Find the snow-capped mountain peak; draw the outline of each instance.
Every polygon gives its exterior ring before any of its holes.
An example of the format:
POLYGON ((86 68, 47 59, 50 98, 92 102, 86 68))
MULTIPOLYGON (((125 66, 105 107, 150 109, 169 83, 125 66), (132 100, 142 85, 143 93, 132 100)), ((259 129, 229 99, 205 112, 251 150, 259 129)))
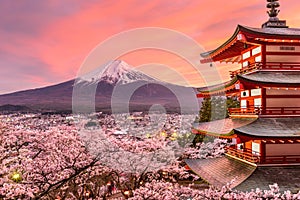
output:
POLYGON ((102 74, 101 78, 107 77, 111 79, 119 79, 125 74, 129 73, 132 69, 131 65, 130 67, 126 62, 120 60, 116 60, 116 61, 111 62, 108 64, 106 66, 103 73, 102 74))
POLYGON ((143 73, 136 70, 125 62, 120 60, 116 60, 110 62, 105 65, 94 70, 80 77, 80 78, 79 82, 83 81, 88 82, 99 83, 97 82, 103 81, 111 84, 115 84, 119 83, 121 84, 125 84, 137 81, 145 81, 156 82, 157 80, 143 73))

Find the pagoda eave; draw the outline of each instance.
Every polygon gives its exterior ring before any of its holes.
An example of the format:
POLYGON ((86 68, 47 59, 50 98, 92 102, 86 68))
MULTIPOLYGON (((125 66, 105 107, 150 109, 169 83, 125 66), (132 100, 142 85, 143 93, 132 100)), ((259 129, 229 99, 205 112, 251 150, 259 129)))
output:
POLYGON ((244 135, 249 137, 253 139, 254 138, 258 138, 262 139, 267 138, 274 138, 281 139, 279 138, 286 139, 291 138, 296 139, 300 139, 300 128, 297 123, 300 123, 300 118, 293 118, 293 120, 292 120, 288 118, 258 118, 258 119, 251 123, 241 127, 237 128, 234 129, 234 132, 239 135, 244 135))
POLYGON ((228 139, 237 138, 237 135, 236 134, 232 134, 228 133, 229 134, 223 134, 210 132, 194 129, 192 131, 193 134, 198 135, 210 136, 211 137, 223 139, 228 139))
POLYGON ((288 140, 292 140, 296 142, 300 143, 300 136, 298 135, 293 136, 289 135, 285 136, 273 136, 259 135, 255 135, 247 133, 242 132, 235 130, 235 135, 238 135, 239 138, 246 140, 262 140, 269 141, 269 142, 272 143, 279 143, 281 142, 270 142, 270 141, 275 141, 283 140, 287 141, 288 140))
POLYGON ((241 75, 237 75, 238 80, 245 85, 258 87, 263 88, 300 88, 300 83, 283 82, 267 81, 263 81, 250 79, 245 76, 241 75))
POLYGON ((213 86, 204 91, 198 91, 201 92, 197 95, 200 99, 200 97, 207 97, 219 95, 234 96, 234 95, 239 93, 239 89, 237 87, 236 89, 236 84, 240 83, 239 82, 237 78, 233 78, 232 80, 223 85, 213 86))
POLYGON ((206 63, 214 61, 219 61, 221 62, 227 59, 234 57, 239 56, 247 45, 247 48, 259 45, 263 43, 275 43, 273 44, 282 43, 287 44, 296 43, 300 43, 300 29, 295 29, 280 27, 282 28, 254 28, 238 25, 233 35, 223 44, 216 49, 211 51, 207 52, 201 54, 202 60, 199 61, 202 63, 206 63))

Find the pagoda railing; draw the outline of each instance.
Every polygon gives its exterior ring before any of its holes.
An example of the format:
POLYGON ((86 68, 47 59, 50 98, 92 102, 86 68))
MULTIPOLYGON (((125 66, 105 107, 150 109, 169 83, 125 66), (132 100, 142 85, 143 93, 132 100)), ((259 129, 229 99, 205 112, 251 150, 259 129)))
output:
POLYGON ((230 146, 232 147, 226 147, 225 150, 226 154, 252 163, 258 164, 285 164, 300 163, 300 155, 281 155, 267 156, 263 156, 259 153, 246 148, 242 149, 235 149, 237 148, 230 146))
POLYGON ((230 77, 232 78, 236 76, 236 75, 243 74, 253 71, 257 70, 262 68, 262 63, 251 63, 253 64, 248 65, 250 66, 244 67, 241 69, 234 71, 230 71, 230 77))
POLYGON ((228 111, 230 115, 256 115, 260 114, 261 110, 261 108, 255 107, 250 107, 248 108, 228 108, 228 111))
POLYGON ((260 154, 258 152, 254 152, 249 149, 243 148, 245 149, 237 149, 234 147, 226 147, 225 150, 226 154, 227 154, 234 157, 245 160, 252 163, 259 163, 260 161, 260 154))
POLYGON ((264 70, 300 70, 300 63, 292 62, 283 62, 285 63, 279 62, 268 62, 264 64, 261 62, 255 62, 257 63, 253 63, 246 67, 244 67, 241 69, 234 71, 230 71, 230 77, 232 78, 236 76, 236 75, 243 74, 257 70, 263 69, 264 70))
POLYGON ((296 116, 300 115, 300 107, 260 107, 250 107, 246 108, 228 108, 229 115, 298 115, 296 116))

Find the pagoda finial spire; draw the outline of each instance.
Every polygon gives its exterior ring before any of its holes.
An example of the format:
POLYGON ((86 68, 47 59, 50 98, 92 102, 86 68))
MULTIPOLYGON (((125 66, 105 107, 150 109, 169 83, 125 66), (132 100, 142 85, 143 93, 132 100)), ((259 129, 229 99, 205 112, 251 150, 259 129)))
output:
POLYGON ((267 2, 268 2, 266 7, 270 9, 271 10, 267 11, 268 14, 270 18, 276 18, 278 14, 281 11, 276 8, 280 7, 279 0, 267 0, 267 2))
POLYGON ((269 9, 267 12, 269 16, 269 20, 263 24, 262 23, 262 28, 288 28, 288 27, 285 20, 281 20, 278 18, 277 17, 280 11, 278 8, 280 7, 279 0, 267 0, 267 2, 268 2, 266 7, 269 9))

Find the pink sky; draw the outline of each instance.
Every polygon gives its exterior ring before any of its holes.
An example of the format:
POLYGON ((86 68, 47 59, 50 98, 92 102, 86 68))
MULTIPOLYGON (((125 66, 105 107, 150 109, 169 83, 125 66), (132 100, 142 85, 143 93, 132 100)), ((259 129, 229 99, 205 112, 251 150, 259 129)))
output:
MULTIPOLYGON (((114 35, 134 28, 151 27, 161 27, 176 30, 191 37, 207 50, 215 48, 233 34, 237 24, 258 27, 268 19, 265 0, 253 0, 249 1, 233 0, 229 1, 221 0, 205 0, 179 1, 155 0, 151 1, 135 0, 111 1, 59 0, 45 0, 41 1, 29 0, 21 1, 1 0, 0 5, 0 38, 1 42, 0 49, 0 64, 1 68, 0 75, 0 94, 26 89, 49 85, 69 80, 75 77, 84 59, 95 46, 114 35)), ((146 50, 142 52, 133 52, 121 58, 131 65, 138 65, 152 62, 163 63, 167 60, 176 60, 172 55, 146 50)), ((299 0, 281 1, 279 18, 287 20, 289 27, 300 27, 300 7, 299 0)), ((192 71, 180 64, 173 63, 171 68, 189 78, 193 85, 203 86, 192 71)), ((171 78, 166 69, 154 68, 159 77, 169 81, 176 82, 175 78, 171 78)), ((218 67, 224 78, 231 66, 218 67)))

